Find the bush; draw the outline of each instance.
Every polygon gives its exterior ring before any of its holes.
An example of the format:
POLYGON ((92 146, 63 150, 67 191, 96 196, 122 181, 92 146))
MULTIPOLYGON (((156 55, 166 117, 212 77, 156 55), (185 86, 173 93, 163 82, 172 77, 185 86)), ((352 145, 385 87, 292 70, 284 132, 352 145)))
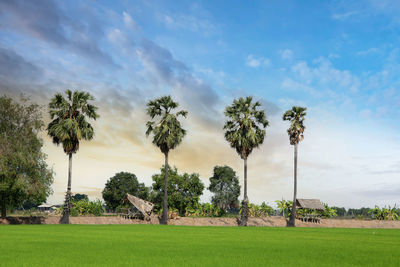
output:
MULTIPOLYGON (((265 217, 270 216, 274 214, 274 209, 270 206, 264 202, 260 205, 254 204, 253 203, 249 203, 248 209, 248 213, 249 217, 265 217)), ((242 210, 242 206, 240 206, 240 209, 239 214, 241 214, 242 210)))
POLYGON ((195 207, 191 207, 187 208, 185 214, 186 216, 203 217, 220 217, 225 214, 224 210, 217 206, 213 205, 209 203, 203 203, 199 204, 195 207))
MULTIPOLYGON (((70 210, 70 215, 73 216, 86 216, 90 215, 97 216, 101 216, 104 214, 105 210, 100 200, 93 201, 89 201, 89 200, 85 198, 78 201, 72 201, 72 206, 70 210)), ((59 210, 63 210, 63 206, 62 208, 59 210)))
POLYGON ((396 204, 393 208, 389 205, 387 209, 386 206, 382 208, 377 207, 379 206, 375 206, 375 208, 370 211, 370 214, 372 214, 373 218, 379 220, 399 220, 399 214, 397 213, 396 204))

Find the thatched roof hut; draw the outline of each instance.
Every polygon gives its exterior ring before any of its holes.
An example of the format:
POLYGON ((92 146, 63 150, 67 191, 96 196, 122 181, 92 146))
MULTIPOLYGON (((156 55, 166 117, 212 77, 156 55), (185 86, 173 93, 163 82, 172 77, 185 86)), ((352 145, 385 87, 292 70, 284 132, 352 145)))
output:
POLYGON ((146 220, 147 219, 148 219, 152 212, 154 207, 154 204, 145 200, 139 198, 128 193, 127 194, 127 198, 130 203, 138 210, 142 213, 146 220))
POLYGON ((296 205, 298 209, 306 209, 321 210, 325 210, 324 206, 323 205, 319 199, 296 199, 296 205))

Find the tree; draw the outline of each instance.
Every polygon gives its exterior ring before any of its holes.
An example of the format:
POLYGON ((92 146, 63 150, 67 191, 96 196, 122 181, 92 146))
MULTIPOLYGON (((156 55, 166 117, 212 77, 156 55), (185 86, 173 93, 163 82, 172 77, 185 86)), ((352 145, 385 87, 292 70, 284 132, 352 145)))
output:
POLYGON ((102 193, 102 196, 106 204, 108 209, 116 210, 122 203, 122 199, 125 198, 127 193, 131 194, 147 201, 149 197, 150 188, 146 187, 143 183, 139 183, 136 175, 128 172, 119 172, 112 177, 108 180, 102 193))
MULTIPOLYGON (((199 206, 199 199, 202 194, 204 189, 204 185, 200 179, 198 174, 195 173, 191 174, 183 173, 185 174, 179 175, 176 167, 173 169, 168 166, 168 206, 169 208, 178 210, 179 213, 182 217, 184 215, 187 209, 192 208, 199 206)), ((164 186, 163 186, 165 179, 165 167, 163 167, 160 174, 156 174, 152 176, 153 182, 153 193, 151 197, 151 201, 155 204, 155 210, 160 210, 163 205, 164 186)))
POLYGON ((211 201, 214 206, 218 206, 220 208, 225 212, 239 207, 239 202, 238 198, 240 194, 240 187, 238 178, 235 172, 231 167, 227 166, 215 166, 213 172, 213 176, 209 178, 210 184, 208 188, 214 195, 211 201))
POLYGON ((78 193, 72 196, 72 201, 76 201, 76 202, 81 200, 85 200, 89 201, 89 199, 87 195, 85 194, 80 194, 78 193))
POLYGON ((304 133, 305 127, 303 123, 305 119, 306 113, 306 107, 301 107, 293 106, 291 110, 286 111, 283 115, 283 121, 290 121, 291 125, 287 131, 289 136, 291 146, 294 145, 294 193, 292 206, 292 210, 290 218, 288 225, 294 227, 295 225, 296 208, 297 188, 297 163, 298 145, 304 138, 304 133))
POLYGON ((42 151, 43 141, 37 136, 44 125, 40 106, 30 103, 28 98, 21 97, 20 101, 18 102, 6 96, 0 97, 0 195, 1 217, 6 218, 7 209, 23 206, 24 201, 37 204, 43 203, 51 193, 51 185, 53 181, 53 172, 45 162, 46 156, 42 151))
POLYGON ((243 98, 235 99, 231 106, 226 107, 225 114, 227 120, 224 126, 225 134, 225 139, 229 142, 231 147, 236 149, 236 151, 244 161, 244 198, 242 203, 243 209, 241 214, 240 225, 243 226, 247 226, 248 210, 248 204, 249 202, 247 194, 247 159, 255 147, 256 149, 263 143, 265 135, 265 128, 270 124, 266 118, 265 111, 258 108, 262 105, 258 101, 253 103, 252 97, 243 98))
POLYGON ((147 122, 146 127, 147 125, 146 137, 153 133, 153 144, 157 146, 165 156, 164 189, 163 208, 163 212, 161 220, 161 224, 168 224, 168 215, 167 211, 168 207, 168 194, 167 190, 168 186, 168 157, 169 151, 177 147, 182 141, 186 133, 186 130, 182 128, 181 124, 178 119, 179 116, 187 117, 187 111, 181 110, 175 113, 171 112, 179 106, 178 102, 174 102, 170 96, 165 96, 154 100, 149 101, 147 104, 147 114, 150 116, 151 120, 147 122), (159 121, 154 119, 159 116, 159 121))
POLYGON ((64 151, 69 156, 68 182, 63 213, 60 223, 65 224, 69 224, 69 215, 71 204, 71 190, 72 168, 72 155, 77 152, 79 148, 79 144, 81 140, 92 140, 94 135, 94 130, 91 124, 87 120, 88 118, 96 120, 100 116, 96 113, 97 107, 88 103, 95 98, 86 92, 66 90, 65 92, 67 99, 61 93, 57 93, 51 100, 49 104, 49 113, 52 121, 49 124, 47 128, 48 133, 52 140, 57 145, 62 144, 64 151))

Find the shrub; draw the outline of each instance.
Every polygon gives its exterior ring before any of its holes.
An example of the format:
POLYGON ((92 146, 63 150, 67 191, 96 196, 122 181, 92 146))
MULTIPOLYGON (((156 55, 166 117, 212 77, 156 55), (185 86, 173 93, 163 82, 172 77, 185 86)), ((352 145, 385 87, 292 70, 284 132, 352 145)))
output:
POLYGON ((370 214, 372 214, 373 218, 379 220, 399 220, 399 214, 397 213, 396 204, 393 208, 389 205, 387 209, 386 206, 382 208, 377 207, 379 206, 375 206, 375 208, 370 211, 370 214))
MULTIPOLYGON (((78 201, 72 201, 72 206, 70 210, 70 215, 73 216, 86 216, 90 215, 97 216, 102 216, 105 211, 101 201, 99 200, 93 201, 89 201, 89 200, 85 198, 78 201)), ((59 210, 63 210, 63 206, 62 208, 59 210)))

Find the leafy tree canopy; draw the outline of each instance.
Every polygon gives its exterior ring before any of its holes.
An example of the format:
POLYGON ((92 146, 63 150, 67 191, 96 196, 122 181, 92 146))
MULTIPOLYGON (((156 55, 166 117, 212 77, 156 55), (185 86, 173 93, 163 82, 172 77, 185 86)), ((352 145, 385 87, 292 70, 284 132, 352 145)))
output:
POLYGON ((210 179, 210 185, 208 189, 214 194, 212 198, 212 204, 219 207, 226 212, 229 210, 239 207, 239 202, 238 198, 240 194, 240 187, 238 178, 235 172, 231 167, 227 166, 215 166, 214 168, 213 175, 210 179))
MULTIPOLYGON (((199 205, 199 199, 203 192, 204 188, 204 184, 200 179, 199 174, 194 173, 190 174, 185 173, 183 174, 178 174, 178 171, 176 167, 172 169, 173 168, 168 167, 168 186, 167 190, 168 194, 168 208, 178 210, 180 215, 184 215, 187 208, 191 208, 199 205)), ((156 174, 152 176, 153 182, 153 191, 151 196, 151 200, 155 205, 155 209, 157 210, 161 209, 162 205, 164 190, 164 172, 165 168, 162 166, 160 174, 156 174)))
POLYGON ((234 100, 231 106, 226 107, 225 114, 228 120, 226 122, 224 126, 225 134, 225 139, 230 143, 231 147, 235 149, 242 159, 246 159, 251 153, 254 148, 258 147, 263 143, 265 135, 265 129, 269 124, 265 114, 264 110, 260 109, 261 103, 257 101, 252 103, 252 97, 241 98, 243 97, 234 100))
POLYGON ((21 206, 23 202, 28 200, 37 204, 44 203, 52 191, 50 187, 53 181, 53 172, 45 162, 46 156, 42 151, 43 141, 37 136, 44 125, 42 120, 41 107, 36 104, 29 103, 29 99, 21 97, 20 101, 18 102, 6 96, 0 97, 0 202, 2 210, 2 217, 5 217, 7 208, 13 208, 21 206))
POLYGON ((128 172, 119 172, 112 177, 108 180, 102 193, 102 196, 108 208, 115 210, 117 207, 122 205, 122 200, 126 197, 126 193, 133 195, 145 200, 148 200, 149 196, 150 188, 146 187, 143 183, 139 183, 136 175, 128 172))
POLYGON ((283 116, 283 120, 291 121, 291 125, 287 131, 289 136, 291 146, 297 144, 303 140, 304 138, 304 131, 305 129, 304 122, 306 114, 306 108, 304 107, 293 106, 290 110, 286 111, 283 116))
POLYGON ((85 194, 80 194, 78 193, 72 196, 72 201, 88 200, 89 200, 88 196, 85 194))
POLYGON ((171 96, 165 96, 163 97, 149 101, 147 105, 147 113, 151 118, 152 120, 147 122, 146 126, 147 126, 146 134, 147 136, 153 133, 153 144, 160 148, 161 152, 165 154, 169 152, 169 150, 173 149, 181 143, 183 138, 186 134, 186 130, 182 128, 178 118, 180 116, 187 117, 187 111, 182 110, 175 113, 175 114, 171 112, 180 105, 176 102, 174 102, 171 96), (154 119, 158 116, 159 120, 154 119))

